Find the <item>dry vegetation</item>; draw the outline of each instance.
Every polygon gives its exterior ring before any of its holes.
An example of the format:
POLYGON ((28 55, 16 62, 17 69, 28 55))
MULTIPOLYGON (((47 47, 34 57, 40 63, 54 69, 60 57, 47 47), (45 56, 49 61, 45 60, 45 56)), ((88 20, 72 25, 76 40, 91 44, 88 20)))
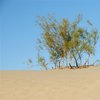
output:
POLYGON ((69 20, 67 19, 62 19, 62 21, 57 21, 57 19, 53 16, 44 17, 39 17, 38 22, 38 23, 42 30, 42 34, 40 38, 38 40, 38 62, 42 67, 43 68, 47 70, 48 68, 48 66, 51 62, 54 66, 53 69, 62 69, 62 66, 66 68, 66 66, 68 66, 67 68, 73 69, 86 68, 90 66, 91 65, 95 65, 94 63, 92 64, 89 63, 89 59, 94 55, 95 55, 95 48, 97 41, 99 37, 98 36, 98 32, 97 30, 89 20, 87 20, 87 24, 89 28, 87 29, 83 28, 80 22, 82 21, 82 17, 80 14, 73 22, 69 22, 69 20), (42 50, 44 52, 46 49, 49 55, 49 62, 47 62, 45 56, 44 58, 41 54, 42 50), (83 57, 84 56, 86 57, 83 57))

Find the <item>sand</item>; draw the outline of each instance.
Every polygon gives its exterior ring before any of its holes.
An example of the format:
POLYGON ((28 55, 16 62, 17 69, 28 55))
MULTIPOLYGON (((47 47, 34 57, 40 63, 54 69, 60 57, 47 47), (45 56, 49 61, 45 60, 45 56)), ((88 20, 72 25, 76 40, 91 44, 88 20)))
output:
POLYGON ((100 67, 89 67, 91 68, 80 69, 76 69, 72 70, 69 69, 59 70, 39 71, 0 71, 0 100, 100 100, 100 67))

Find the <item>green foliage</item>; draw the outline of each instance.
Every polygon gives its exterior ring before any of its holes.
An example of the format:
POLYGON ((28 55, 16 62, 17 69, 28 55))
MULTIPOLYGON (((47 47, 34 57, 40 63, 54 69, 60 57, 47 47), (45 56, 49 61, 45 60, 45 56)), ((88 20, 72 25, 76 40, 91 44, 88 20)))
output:
POLYGON ((38 57, 38 62, 43 68, 47 70, 48 68, 47 69, 47 64, 44 58, 42 57, 38 57))
MULTIPOLYGON (((40 38, 41 42, 46 48, 48 51, 49 52, 51 61, 56 65, 58 63, 60 64, 61 61, 66 59, 68 61, 65 63, 69 63, 70 66, 72 66, 72 62, 71 64, 69 61, 70 58, 70 61, 74 60, 75 64, 73 66, 74 66, 78 67, 80 62, 82 62, 82 55, 87 55, 87 58, 91 57, 89 56, 95 54, 95 46, 97 42, 98 38, 98 33, 96 29, 94 29, 92 24, 88 19, 87 22, 91 27, 91 28, 87 30, 84 28, 79 26, 79 24, 82 20, 82 16, 79 15, 75 21, 71 23, 67 20, 69 19, 62 19, 61 23, 60 21, 59 23, 53 16, 43 17, 39 17, 38 22, 43 31, 42 38, 40 38)), ((42 66, 46 66, 44 62, 45 62, 44 58, 39 57, 38 61, 42 66)), ((89 61, 89 59, 88 58, 88 61, 86 59, 85 64, 89 61)))

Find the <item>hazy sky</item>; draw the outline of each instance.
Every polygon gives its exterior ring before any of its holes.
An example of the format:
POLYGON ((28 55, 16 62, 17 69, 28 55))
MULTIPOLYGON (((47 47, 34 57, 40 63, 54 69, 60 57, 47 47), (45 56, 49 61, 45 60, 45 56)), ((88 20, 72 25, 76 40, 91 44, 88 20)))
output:
MULTIPOLYGON (((74 20, 76 16, 80 13, 83 14, 83 17, 86 21, 86 19, 90 19, 94 25, 98 30, 100 33, 100 0, 0 0, 0 70, 15 70, 28 69, 27 65, 25 64, 24 64, 27 60, 29 58, 33 59, 33 63, 36 64, 37 58, 36 59, 37 54, 36 49, 36 39, 39 35, 41 32, 39 28, 36 23, 37 16, 46 16, 49 14, 55 14, 56 18, 60 19, 63 18, 67 18, 70 20, 74 20)), ((100 51, 99 53, 100 47, 100 38, 99 40, 96 49, 96 54, 95 59, 100 59, 100 51)), ((35 66, 35 69, 37 69, 40 67, 35 66)))

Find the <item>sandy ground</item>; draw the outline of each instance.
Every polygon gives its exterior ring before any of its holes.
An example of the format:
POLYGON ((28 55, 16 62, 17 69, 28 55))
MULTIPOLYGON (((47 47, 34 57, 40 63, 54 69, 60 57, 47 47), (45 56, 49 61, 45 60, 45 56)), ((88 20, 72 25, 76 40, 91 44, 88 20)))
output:
POLYGON ((91 68, 82 69, 78 69, 70 70, 68 69, 60 70, 40 71, 0 71, 0 100, 100 100, 100 67, 89 67, 91 68))

